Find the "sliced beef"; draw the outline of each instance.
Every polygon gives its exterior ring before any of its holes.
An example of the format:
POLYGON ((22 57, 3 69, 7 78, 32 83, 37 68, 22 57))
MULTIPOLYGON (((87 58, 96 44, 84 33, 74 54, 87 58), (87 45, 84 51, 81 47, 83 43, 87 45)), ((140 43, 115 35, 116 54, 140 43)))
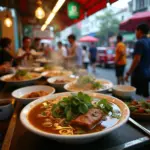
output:
POLYGON ((97 108, 93 108, 89 110, 86 114, 78 116, 77 118, 71 121, 71 124, 74 125, 78 126, 85 127, 88 129, 90 129, 96 125, 102 118, 103 117, 103 113, 98 109, 97 108))

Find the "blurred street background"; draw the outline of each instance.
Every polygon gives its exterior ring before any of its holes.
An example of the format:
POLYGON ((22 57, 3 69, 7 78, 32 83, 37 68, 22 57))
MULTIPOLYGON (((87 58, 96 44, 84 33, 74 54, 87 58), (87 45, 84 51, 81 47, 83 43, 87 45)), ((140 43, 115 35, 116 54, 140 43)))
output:
MULTIPOLYGON (((96 73, 93 74, 90 65, 88 69, 89 69, 89 73, 94 75, 98 78, 103 78, 107 79, 111 81, 115 84, 117 84, 115 72, 115 70, 114 66, 110 66, 106 68, 104 68, 98 65, 96 69, 96 73)), ((131 64, 132 60, 132 58, 128 58, 127 61, 126 70, 128 70, 131 64)))

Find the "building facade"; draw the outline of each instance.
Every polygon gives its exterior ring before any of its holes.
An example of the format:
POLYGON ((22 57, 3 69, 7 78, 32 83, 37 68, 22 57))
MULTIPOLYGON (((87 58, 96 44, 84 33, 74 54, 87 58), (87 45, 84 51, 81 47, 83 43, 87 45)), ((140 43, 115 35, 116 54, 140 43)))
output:
MULTIPOLYGON (((83 20, 75 25, 72 26, 67 28, 64 30, 60 32, 60 36, 61 40, 65 40, 69 34, 73 33, 76 34, 77 32, 78 31, 74 29, 78 29, 80 31, 80 35, 76 36, 79 37, 80 37, 88 35, 95 36, 98 31, 99 31, 100 23, 101 23, 100 20, 97 19, 97 17, 103 14, 105 10, 105 9, 101 11, 99 11, 96 13, 83 20)), ((124 21, 129 18, 132 14, 129 10, 129 8, 119 9, 121 8, 115 8, 111 6, 111 8, 114 12, 115 16, 120 22, 124 21)))
POLYGON ((150 11, 150 0, 132 0, 129 2, 129 6, 130 12, 134 13, 144 11, 150 11))

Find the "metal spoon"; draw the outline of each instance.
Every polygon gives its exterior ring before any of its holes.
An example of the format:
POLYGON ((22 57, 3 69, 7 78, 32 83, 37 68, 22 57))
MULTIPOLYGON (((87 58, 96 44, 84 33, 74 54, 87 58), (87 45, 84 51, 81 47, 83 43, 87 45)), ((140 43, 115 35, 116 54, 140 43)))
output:
POLYGON ((141 125, 133 119, 129 117, 129 121, 137 127, 139 128, 148 135, 150 136, 150 130, 147 129, 141 125))

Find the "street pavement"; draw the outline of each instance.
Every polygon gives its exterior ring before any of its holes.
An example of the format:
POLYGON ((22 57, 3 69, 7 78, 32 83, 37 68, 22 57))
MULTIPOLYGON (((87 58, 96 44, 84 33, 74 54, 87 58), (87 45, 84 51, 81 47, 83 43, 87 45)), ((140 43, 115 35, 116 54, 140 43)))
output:
MULTIPOLYGON (((115 68, 113 66, 108 68, 104 68, 97 66, 96 71, 97 72, 93 74, 93 73, 92 72, 92 71, 91 67, 89 67, 88 71, 89 69, 89 74, 92 74, 97 78, 104 78, 110 80, 113 84, 117 84, 117 82, 115 72, 115 68)), ((132 62, 132 60, 130 57, 127 61, 126 70, 126 72, 129 68, 132 62)))

